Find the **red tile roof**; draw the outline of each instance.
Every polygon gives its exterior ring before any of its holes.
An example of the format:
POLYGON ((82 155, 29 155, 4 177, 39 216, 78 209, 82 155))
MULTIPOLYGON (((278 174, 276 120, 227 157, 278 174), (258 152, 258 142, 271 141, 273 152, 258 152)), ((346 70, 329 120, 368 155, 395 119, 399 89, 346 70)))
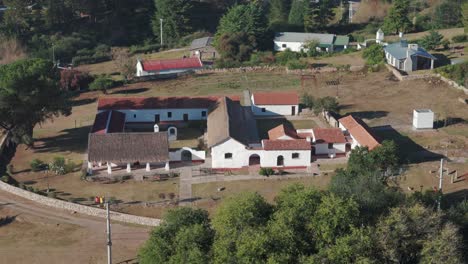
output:
POLYGON ((257 92, 253 93, 254 103, 256 105, 298 105, 299 103, 299 98, 296 92, 257 92))
POLYGON ((157 60, 147 60, 141 62, 143 67, 143 70, 148 71, 162 71, 166 70, 185 69, 202 68, 203 66, 202 62, 201 61, 198 57, 194 58, 173 59, 157 60))
POLYGON ((112 133, 123 132, 125 124, 125 114, 117 111, 104 111, 96 115, 94 123, 92 128, 91 133, 100 134, 112 133), (108 119, 110 114, 110 120, 108 119))
POLYGON ((371 150, 380 145, 379 141, 368 126, 363 121, 358 118, 353 117, 351 114, 347 116, 342 118, 338 120, 342 126, 344 126, 348 131, 361 146, 367 146, 371 150))
POLYGON ((262 140, 262 143, 264 150, 311 150, 311 144, 304 139, 296 139, 294 140, 262 140))
POLYGON ((337 128, 314 128, 313 131, 316 143, 345 143, 347 142, 345 137, 341 129, 337 128))
MULTIPOLYGON (((192 108, 197 109, 206 109, 216 104, 219 98, 220 97, 214 96, 209 97, 110 97, 100 98, 98 102, 98 110, 116 110, 135 109, 133 110, 142 109, 188 109, 192 108)), ((230 98, 234 101, 238 101, 240 100, 238 96, 234 96, 230 98)))
POLYGON ((292 138, 293 139, 297 139, 298 137, 296 131, 289 127, 283 124, 280 125, 268 131, 269 139, 272 140, 276 140, 281 137, 284 136, 288 136, 292 138))

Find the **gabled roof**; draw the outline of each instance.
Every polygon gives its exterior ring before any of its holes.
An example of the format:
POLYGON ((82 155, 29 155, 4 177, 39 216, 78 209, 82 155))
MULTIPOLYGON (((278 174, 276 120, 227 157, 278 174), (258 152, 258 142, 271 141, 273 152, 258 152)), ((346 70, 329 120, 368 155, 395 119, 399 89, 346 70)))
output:
POLYGON ((334 36, 333 34, 310 33, 288 32, 279 32, 275 34, 275 36, 274 41, 281 42, 298 42, 303 43, 314 40, 318 41, 319 43, 323 45, 324 44, 331 45, 333 44, 334 36))
POLYGON ((123 133, 101 134, 89 134, 88 149, 88 160, 91 162, 98 162, 127 163, 140 162, 144 163, 148 162, 153 163, 165 162, 169 161, 169 147, 167 133, 165 132, 160 132, 156 133, 123 133))
POLYGON ((124 132, 126 114, 118 111, 104 111, 97 114, 92 128, 91 133, 103 134, 108 133, 124 132))
POLYGON ((173 59, 157 60, 145 60, 141 61, 143 70, 148 71, 157 71, 172 70, 189 69, 193 69, 202 68, 203 66, 202 61, 197 57, 192 58, 173 59))
POLYGON ((368 126, 363 121, 358 118, 353 117, 351 114, 347 116, 342 118, 338 120, 341 125, 345 127, 355 140, 362 146, 367 146, 371 150, 380 145, 379 141, 368 126))
POLYGON ((304 139, 296 139, 294 140, 262 140, 262 143, 264 150, 311 150, 311 143, 304 139))
POLYGON ((293 139, 297 139, 298 137, 296 131, 289 127, 283 124, 280 125, 268 131, 268 135, 270 140, 276 140, 281 137, 286 136, 287 136, 293 139))
MULTIPOLYGON (((216 96, 209 96, 207 97, 109 97, 99 98, 98 103, 98 110, 121 110, 154 109, 207 109, 216 104, 219 98, 216 96)), ((239 97, 236 96, 232 96, 232 100, 239 101, 239 97)))
POLYGON ((315 143, 345 143, 347 142, 345 137, 341 129, 337 128, 314 128, 313 130, 314 140, 315 138, 315 143))
POLYGON ((344 46, 349 44, 349 37, 347 36, 343 36, 337 35, 334 40, 334 45, 337 46, 344 46))
POLYGON ((424 48, 420 47, 416 44, 408 44, 406 40, 403 39, 398 42, 393 43, 388 45, 384 47, 384 50, 388 53, 394 58, 399 60, 407 58, 408 54, 410 56, 419 56, 424 57, 435 60, 438 59, 432 55, 425 50, 424 48))
POLYGON ((253 100, 254 105, 298 105, 299 103, 299 98, 296 92, 257 92, 253 93, 253 100))
POLYGON ((209 46, 211 46, 213 41, 213 37, 204 37, 202 38, 196 39, 192 41, 190 48, 190 50, 193 50, 203 48, 209 46))
POLYGON ((259 143, 257 125, 250 107, 242 107, 239 102, 234 101, 226 97, 222 97, 214 107, 214 109, 209 113, 207 123, 208 133, 207 140, 210 148, 231 138, 246 146, 252 144, 259 143))

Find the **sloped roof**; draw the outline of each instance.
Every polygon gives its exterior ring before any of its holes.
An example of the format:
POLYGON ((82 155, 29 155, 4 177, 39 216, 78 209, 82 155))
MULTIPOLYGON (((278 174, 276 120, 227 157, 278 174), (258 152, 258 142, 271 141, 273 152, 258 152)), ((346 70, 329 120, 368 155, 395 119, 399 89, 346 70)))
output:
POLYGON ((193 50, 203 48, 209 46, 211 46, 213 41, 213 37, 202 37, 204 38, 199 38, 192 41, 190 48, 190 50, 193 50))
POLYGON ((333 44, 334 36, 333 34, 311 33, 288 32, 279 32, 275 34, 275 36, 274 41, 281 42, 299 42, 303 43, 314 40, 318 41, 321 44, 326 44, 331 45, 333 44))
POLYGON ((424 57, 435 60, 438 59, 432 55, 425 50, 424 48, 417 46, 417 48, 411 48, 407 42, 407 41, 403 39, 398 42, 393 43, 388 45, 384 47, 384 50, 390 54, 393 57, 399 60, 407 58, 408 54, 410 56, 419 56, 424 57))
POLYGON ((202 61, 197 57, 192 58, 173 59, 157 60, 145 60, 141 61, 143 68, 143 70, 148 71, 161 71, 168 70, 187 69, 191 69, 202 68, 203 66, 202 61))
POLYGON ((255 105, 298 105, 299 103, 299 98, 296 92, 257 92, 253 93, 253 100, 255 105))
POLYGON ((153 163, 166 162, 169 160, 169 148, 167 134, 166 132, 160 132, 156 133, 123 133, 101 134, 89 134, 88 147, 88 160, 92 162, 100 162, 127 163, 140 162, 144 163, 149 162, 153 163))
POLYGON ((342 36, 338 35, 336 37, 335 36, 334 45, 339 46, 344 46, 349 44, 349 37, 347 36, 342 36))
POLYGON ((207 122, 208 134, 207 139, 209 147, 212 147, 230 138, 231 138, 247 146, 254 143, 259 143, 259 141, 257 125, 250 107, 242 107, 239 102, 234 101, 226 97, 224 97, 219 99, 218 103, 215 105, 213 110, 209 113, 207 122))
POLYGON ((276 140, 279 138, 283 136, 287 136, 292 138, 293 139, 297 139, 298 137, 296 131, 289 127, 283 124, 280 125, 268 131, 268 135, 270 140, 276 140))
POLYGON ((316 143, 345 143, 347 142, 345 137, 341 129, 337 128, 314 128, 313 131, 316 143))
POLYGON ((348 131, 358 142, 361 146, 367 146, 371 150, 380 145, 379 141, 369 127, 363 121, 358 118, 351 116, 353 115, 349 115, 338 120, 341 125, 345 127, 348 131))
MULTIPOLYGON (((98 110, 107 110, 150 109, 206 109, 214 105, 220 97, 214 96, 210 96, 206 97, 106 97, 98 99, 98 110)), ((232 96, 231 99, 236 101, 240 100, 238 96, 232 96)))
POLYGON ((304 139, 296 139, 294 140, 262 140, 262 143, 264 150, 311 150, 311 143, 304 139))
POLYGON ((104 111, 97 114, 92 128, 91 133, 103 134, 108 133, 115 133, 124 131, 125 124, 125 120, 126 114, 118 111, 104 111))

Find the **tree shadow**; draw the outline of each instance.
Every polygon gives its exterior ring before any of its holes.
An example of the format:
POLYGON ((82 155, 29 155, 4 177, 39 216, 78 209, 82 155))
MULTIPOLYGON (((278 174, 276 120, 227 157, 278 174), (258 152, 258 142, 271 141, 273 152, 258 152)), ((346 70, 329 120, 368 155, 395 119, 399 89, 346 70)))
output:
POLYGON ((380 129, 374 129, 373 132, 382 140, 393 140, 397 144, 398 148, 398 155, 403 163, 419 163, 423 162, 440 160, 440 159, 445 157, 440 154, 432 152, 426 149, 412 140, 412 139, 407 136, 400 133, 391 126, 387 126, 383 127, 380 127, 380 129))
POLYGON ((350 112, 346 114, 348 115, 352 115, 361 119, 368 119, 366 120, 381 118, 387 116, 389 112, 387 111, 362 111, 358 112, 350 112))
POLYGON ((438 53, 434 53, 433 56, 437 58, 434 63, 434 67, 439 67, 452 64, 451 63, 450 58, 445 55, 446 54, 438 53))
POLYGON ((71 152, 77 152, 82 153, 86 151, 88 139, 88 134, 91 128, 90 126, 86 126, 82 127, 62 130, 60 135, 52 137, 44 138, 40 140, 43 144, 34 148, 34 151, 38 153, 49 153, 70 151, 71 152))
POLYGON ((16 216, 8 216, 0 218, 0 227, 1 227, 11 224, 14 220, 15 222, 15 220, 18 215, 14 215, 16 216))
POLYGON ((27 180, 29 181, 24 181, 23 184, 28 185, 32 185, 37 183, 37 181, 31 180, 27 180))
POLYGON ((97 99, 95 98, 84 98, 86 99, 82 99, 74 100, 72 102, 72 106, 74 107, 79 106, 86 105, 96 102, 97 99))
POLYGON ((436 129, 446 127, 453 125, 460 124, 467 124, 468 122, 468 121, 462 118, 453 118, 449 117, 445 120, 439 120, 434 122, 434 129, 436 129))
POLYGON ((149 90, 149 88, 135 88, 131 89, 125 89, 114 91, 111 93, 109 94, 125 94, 123 95, 132 94, 137 94, 145 92, 149 90))

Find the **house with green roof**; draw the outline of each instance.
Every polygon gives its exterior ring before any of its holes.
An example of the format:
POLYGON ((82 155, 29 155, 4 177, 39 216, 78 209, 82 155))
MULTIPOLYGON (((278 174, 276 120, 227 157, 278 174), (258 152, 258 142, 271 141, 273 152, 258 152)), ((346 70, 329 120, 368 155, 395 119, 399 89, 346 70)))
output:
POLYGON ((274 43, 274 51, 283 51, 289 49, 295 52, 299 52, 302 50, 306 50, 305 46, 308 42, 312 41, 316 41, 319 43, 318 48, 321 51, 331 52, 336 51, 347 49, 349 42, 349 36, 341 36, 332 34, 312 33, 286 32, 279 32, 275 34, 274 43))

